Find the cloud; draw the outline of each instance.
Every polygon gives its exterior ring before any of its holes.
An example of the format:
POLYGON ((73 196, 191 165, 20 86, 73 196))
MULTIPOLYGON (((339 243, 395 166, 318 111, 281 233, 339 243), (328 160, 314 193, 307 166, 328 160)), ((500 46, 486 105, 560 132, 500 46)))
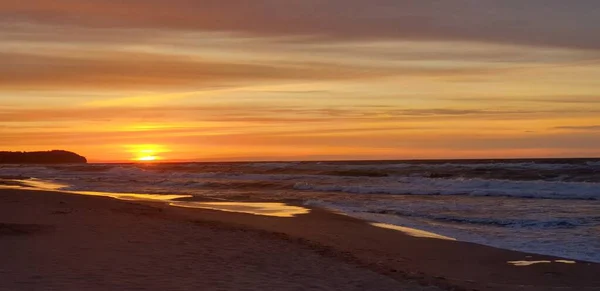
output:
POLYGON ((587 126, 562 126, 556 127, 553 129, 566 130, 585 131, 600 131, 600 125, 591 125, 587 126))
POLYGON ((74 51, 53 51, 49 50, 38 53, 0 52, 0 90, 23 90, 62 89, 75 90, 96 89, 102 91, 168 88, 187 89, 212 89, 219 87, 246 85, 260 85, 259 81, 267 81, 273 84, 296 81, 311 82, 329 80, 341 80, 364 79, 392 76, 461 76, 482 75, 505 71, 486 68, 432 67, 415 65, 379 67, 373 65, 318 61, 273 60, 269 61, 240 61, 221 59, 208 60, 197 56, 136 52, 110 51, 88 51, 84 50, 74 51))
MULTIPOLYGON (((527 120, 559 116, 568 117, 578 114, 583 116, 579 110, 501 110, 471 109, 431 108, 426 109, 406 108, 391 106, 386 107, 370 106, 348 106, 341 108, 320 107, 316 105, 304 104, 275 105, 227 104, 225 105, 214 105, 194 106, 190 105, 172 106, 142 106, 72 107, 67 106, 60 108, 0 108, 0 122, 26 123, 99 122, 109 125, 114 124, 126 125, 130 123, 153 123, 165 124, 213 122, 221 124, 254 124, 258 126, 263 126, 267 124, 296 125, 304 126, 313 123, 344 124, 340 122, 374 122, 383 124, 387 122, 399 121, 404 122, 414 121, 419 122, 441 120, 449 121, 454 120, 527 120)), ((598 112, 586 112, 594 117, 598 112)), ((396 128, 411 128, 408 124, 396 128)), ((376 127, 373 123, 367 126, 376 127)))
POLYGON ((490 103, 508 103, 512 102, 523 103, 544 103, 564 105, 567 104, 572 104, 576 105, 581 104, 588 104, 592 105, 600 103, 600 95, 563 95, 553 96, 530 96, 518 97, 504 96, 500 97, 496 96, 492 97, 480 96, 476 97, 446 98, 445 100, 459 101, 463 102, 490 103))
POLYGON ((219 86, 260 81, 321 80, 338 80, 389 75, 395 74, 393 70, 320 63, 281 62, 268 64, 224 62, 196 59, 184 56, 134 53, 96 54, 89 54, 71 57, 59 55, 43 55, 0 52, 0 89, 55 89, 66 88, 73 90, 85 88, 106 89, 145 89, 171 87, 181 89, 187 86, 194 88, 219 86))
POLYGON ((599 3, 595 0, 530 0, 526 2, 519 0, 454 0, 444 1, 422 0, 286 0, 234 0, 226 1, 204 0, 150 0, 142 1, 58 0, 49 2, 44 0, 25 0, 21 1, 4 1, 0 3, 0 15, 7 21, 122 29, 141 28, 150 28, 189 31, 232 32, 253 35, 288 36, 314 35, 325 39, 368 39, 469 40, 476 41, 574 47, 600 49, 600 38, 595 37, 600 17, 599 3))

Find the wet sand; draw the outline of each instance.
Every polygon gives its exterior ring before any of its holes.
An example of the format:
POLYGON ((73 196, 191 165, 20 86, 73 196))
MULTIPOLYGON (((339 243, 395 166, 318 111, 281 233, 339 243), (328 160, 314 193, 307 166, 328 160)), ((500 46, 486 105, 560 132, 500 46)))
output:
POLYGON ((364 221, 318 209, 291 217, 278 217, 204 209, 176 207, 160 202, 133 202, 108 198, 50 192, 9 189, 0 191, 0 290, 266 290, 554 290, 600 290, 600 264, 555 262, 561 258, 521 253, 457 241, 411 236, 400 230, 376 227, 364 221), (544 263, 516 266, 508 261, 544 261, 544 263))

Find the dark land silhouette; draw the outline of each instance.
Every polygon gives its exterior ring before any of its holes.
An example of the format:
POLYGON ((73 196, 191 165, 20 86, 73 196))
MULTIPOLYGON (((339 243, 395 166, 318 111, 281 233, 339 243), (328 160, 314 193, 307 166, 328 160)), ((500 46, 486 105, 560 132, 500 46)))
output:
POLYGON ((61 150, 54 150, 50 151, 24 152, 14 152, 0 151, 0 164, 54 164, 77 163, 87 163, 87 159, 84 157, 72 152, 61 150))

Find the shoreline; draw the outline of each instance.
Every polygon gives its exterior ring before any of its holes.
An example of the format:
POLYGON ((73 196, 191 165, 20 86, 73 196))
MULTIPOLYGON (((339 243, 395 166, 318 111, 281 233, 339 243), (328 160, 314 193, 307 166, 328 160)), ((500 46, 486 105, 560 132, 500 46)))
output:
MULTIPOLYGON (((179 235, 185 236, 191 231, 215 230, 239 233, 277 244, 282 243, 309 250, 320 258, 333 261, 391 279, 400 284, 407 284, 407 290, 420 290, 432 285, 442 289, 467 290, 505 290, 509 289, 530 290, 600 290, 600 264, 578 261, 574 264, 557 262, 563 258, 500 249, 472 243, 410 236, 398 230, 376 227, 365 221, 310 206, 310 213, 289 217, 272 217, 215 210, 174 207, 162 202, 123 201, 117 199, 32 190, 2 189, 0 193, 0 223, 11 223, 11 207, 25 209, 32 203, 42 207, 49 217, 61 217, 60 229, 69 228, 73 221, 66 218, 86 211, 76 207, 70 207, 66 210, 52 210, 50 206, 42 206, 41 201, 63 208, 60 202, 85 204, 89 211, 105 209, 108 203, 112 207, 128 207, 135 210, 122 213, 110 211, 108 217, 126 215, 152 226, 167 222, 177 225, 193 224, 193 230, 187 230, 179 235), (508 264, 512 261, 550 261, 526 266, 517 266, 508 264)), ((21 214, 20 225, 42 225, 39 220, 43 217, 30 217, 21 214)), ((49 230, 28 230, 39 234, 18 236, 22 239, 43 239, 43 233, 49 230)), ((15 237, 4 233, 0 238, 15 237)), ((0 271, 11 266, 1 266, 0 271)), ((110 228, 104 230, 110 234, 110 228)), ((26 226, 23 231, 28 232, 26 226)))

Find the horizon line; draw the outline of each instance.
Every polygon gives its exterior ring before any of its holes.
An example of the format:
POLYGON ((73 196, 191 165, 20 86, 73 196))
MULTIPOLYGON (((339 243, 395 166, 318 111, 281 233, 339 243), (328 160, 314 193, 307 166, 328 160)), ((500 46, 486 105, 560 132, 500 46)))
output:
POLYGON ((306 160, 288 160, 284 159, 280 160, 232 160, 222 159, 224 160, 214 159, 201 161, 199 160, 174 160, 152 161, 140 161, 136 160, 118 161, 98 161, 88 162, 88 164, 165 164, 188 163, 273 163, 312 162, 329 162, 333 163, 346 162, 436 162, 469 161, 491 161, 495 160, 508 161, 526 161, 571 160, 600 160, 600 156, 595 157, 555 157, 507 158, 443 158, 431 159, 425 158, 403 159, 328 159, 318 160, 314 159, 306 160))

